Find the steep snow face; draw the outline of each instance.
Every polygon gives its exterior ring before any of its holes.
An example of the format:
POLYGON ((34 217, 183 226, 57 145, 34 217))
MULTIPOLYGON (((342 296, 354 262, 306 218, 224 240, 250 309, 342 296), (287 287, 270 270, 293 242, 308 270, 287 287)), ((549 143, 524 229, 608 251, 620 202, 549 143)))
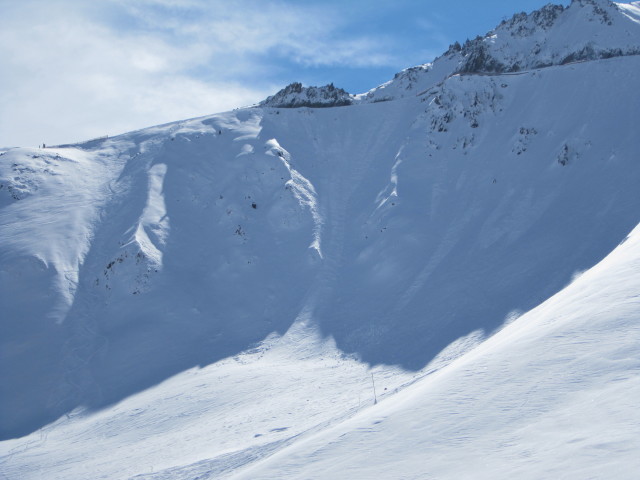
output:
POLYGON ((269 107, 286 108, 307 107, 316 108, 342 106, 350 105, 353 101, 353 96, 349 94, 343 89, 335 87, 331 84, 321 87, 303 87, 301 83, 296 82, 289 85, 272 96, 260 103, 261 106, 269 107))
POLYGON ((637 231, 597 268, 588 270, 618 246, 640 221, 640 140, 635 127, 640 106, 640 55, 586 56, 583 62, 568 61, 559 39, 574 23, 577 49, 584 31, 612 32, 606 47, 638 44, 638 3, 619 8, 603 1, 582 0, 565 9, 550 7, 501 25, 492 35, 450 52, 433 64, 406 70, 375 92, 354 98, 336 88, 304 89, 299 84, 261 105, 72 146, 0 150, 0 326, 0 469, 13 479, 110 477, 114 478, 219 478, 236 474, 261 477, 335 476, 340 465, 362 472, 457 478, 472 475, 454 460, 462 448, 476 474, 486 462, 500 476, 558 477, 573 471, 594 471, 594 449, 616 460, 598 470, 610 478, 638 470, 632 430, 622 424, 635 413, 637 357, 637 231), (537 69, 476 74, 463 67, 477 45, 486 45, 492 62, 519 62, 534 40, 545 38, 558 63, 537 69), (577 407, 594 425, 616 423, 621 429, 601 443, 587 422, 568 421, 577 407), (438 449, 427 471, 421 467, 425 446, 438 449), (281 455, 244 473, 238 470, 280 450, 281 455), (321 97, 329 108, 290 108, 321 97), (527 469, 530 452, 542 459, 540 469, 527 469), (391 463, 370 462, 370 450, 381 460, 393 451, 391 463), (381 409, 358 413, 379 398, 381 409), (495 458, 486 456, 487 445, 499 445, 495 458), (558 448, 548 449, 549 431, 554 432, 558 448), (343 97, 354 104, 337 108, 343 97), (319 469, 306 468, 312 456, 319 469), (578 350, 581 362, 569 362, 578 350))
POLYGON ((632 2, 627 4, 617 4, 618 8, 631 20, 637 23, 640 23, 640 2, 632 2))
POLYGON ((21 300, 33 306, 42 305, 35 317, 59 322, 64 319, 72 303, 79 279, 79 269, 90 247, 101 206, 105 203, 110 193, 109 186, 124 165, 117 150, 108 148, 90 153, 78 147, 55 150, 29 149, 13 149, 0 154, 0 202, 1 214, 0 232, 2 236, 3 252, 12 252, 10 258, 4 257, 5 267, 18 274, 18 278, 3 277, 2 289, 13 301, 5 306, 5 313, 12 315, 18 314, 10 308, 21 300), (42 290, 33 287, 32 282, 42 275, 52 280, 51 284, 43 285, 42 290), (45 242, 33 238, 35 231, 45 242), (56 197, 60 202, 50 203, 51 197, 56 197), (46 220, 42 215, 46 210, 46 220))
POLYGON ((548 5, 529 14, 520 13, 505 21, 483 37, 452 45, 447 52, 432 63, 408 69, 401 72, 390 82, 357 97, 361 101, 381 101, 419 93, 435 85, 454 73, 483 73, 488 74, 514 72, 581 61, 640 54, 640 30, 638 1, 631 4, 618 4, 605 0, 575 0, 567 7, 556 5, 548 5))
POLYGON ((321 109, 253 108, 150 129, 80 147, 44 149, 46 160, 70 167, 56 176, 36 170, 38 151, 15 149, 3 154, 3 203, 1 230, 3 299, 2 384, 3 436, 25 434, 79 406, 102 407, 196 365, 210 365, 248 349, 272 333, 284 334, 303 313, 322 335, 334 338, 338 348, 372 364, 395 364, 413 371, 426 367, 445 347, 462 338, 481 339, 510 319, 540 303, 606 255, 638 222, 640 169, 635 161, 640 142, 633 129, 640 99, 636 86, 640 57, 625 57, 543 69, 522 75, 454 76, 421 96, 407 100, 321 109))

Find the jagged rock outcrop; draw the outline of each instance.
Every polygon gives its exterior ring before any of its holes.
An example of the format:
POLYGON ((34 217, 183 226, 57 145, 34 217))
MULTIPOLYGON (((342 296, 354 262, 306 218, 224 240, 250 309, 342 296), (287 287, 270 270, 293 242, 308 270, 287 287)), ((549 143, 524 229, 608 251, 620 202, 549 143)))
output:
POLYGON ((259 104, 262 106, 280 108, 289 108, 308 107, 315 108, 345 106, 350 105, 353 101, 353 96, 348 93, 344 89, 335 87, 332 83, 325 86, 319 87, 312 86, 304 88, 300 82, 294 82, 259 104))

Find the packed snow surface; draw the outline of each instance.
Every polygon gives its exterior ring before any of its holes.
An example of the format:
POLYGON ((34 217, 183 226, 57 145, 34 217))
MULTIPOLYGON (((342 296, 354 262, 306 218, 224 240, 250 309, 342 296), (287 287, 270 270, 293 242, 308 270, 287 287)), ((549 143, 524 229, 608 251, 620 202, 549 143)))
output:
MULTIPOLYGON (((612 254, 551 299, 521 317, 470 353, 391 398, 338 425, 307 437, 232 477, 236 479, 314 478, 440 478, 444 479, 545 478, 583 479, 588 478, 635 478, 640 470, 640 417, 635 411, 640 392, 640 357, 638 350, 640 325, 640 226, 612 254)), ((170 478, 190 478, 183 469, 170 478)))
POLYGON ((506 21, 487 36, 450 51, 431 65, 410 69, 366 95, 351 96, 338 89, 285 88, 278 101, 74 145, 0 151, 0 479, 413 478, 633 478, 638 470, 640 298, 640 140, 636 126, 640 108, 638 35, 640 4, 615 5, 603 0, 576 0, 567 8, 551 7, 506 21), (466 68, 480 51, 490 72, 466 68), (312 97, 328 99, 320 108, 294 107, 312 97), (584 51, 582 40, 598 33, 607 38, 584 51), (580 61, 562 61, 577 51, 586 54, 580 61), (526 54, 536 41, 541 45, 538 57, 526 54), (331 104, 334 93, 352 104, 331 104), (525 59, 532 63, 504 69, 525 59))

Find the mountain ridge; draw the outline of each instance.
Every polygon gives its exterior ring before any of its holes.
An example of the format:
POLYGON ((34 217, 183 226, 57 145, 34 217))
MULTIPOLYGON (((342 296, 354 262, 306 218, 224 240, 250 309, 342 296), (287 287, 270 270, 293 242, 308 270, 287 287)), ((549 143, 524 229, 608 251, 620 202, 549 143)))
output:
POLYGON ((484 35, 462 43, 456 42, 431 63, 411 67, 397 73, 392 80, 365 93, 352 95, 342 90, 340 98, 332 97, 316 102, 305 97, 309 95, 313 98, 322 90, 315 91, 318 87, 305 87, 295 82, 260 104, 266 106, 308 107, 343 106, 361 102, 379 102, 401 97, 411 92, 427 90, 453 74, 490 74, 513 73, 582 61, 588 61, 640 54, 640 43, 637 38, 640 27, 640 2, 632 2, 627 6, 607 0, 574 0, 567 8, 561 5, 549 4, 528 14, 524 12, 515 14, 484 35), (569 43, 565 37, 564 30, 570 30, 572 35, 569 43), (291 87, 295 85, 299 90, 294 92, 291 87), (301 95, 296 100, 295 93, 301 95), (287 95, 287 101, 282 100, 287 95))
MULTIPOLYGON (((617 335, 633 345, 637 278, 623 260, 637 261, 640 168, 635 160, 640 146, 634 127, 640 102, 638 54, 517 71, 462 74, 456 70, 473 56, 470 48, 445 55, 428 67, 413 67, 370 94, 352 96, 332 85, 311 90, 296 83, 270 103, 159 126, 81 144, 40 149, 11 149, 0 153, 0 285, 4 298, 0 349, 0 468, 11 478, 84 478, 88 470, 109 478, 225 478, 255 470, 266 477, 294 478, 309 465, 305 447, 312 445, 319 465, 334 457, 364 478, 368 468, 357 460, 367 448, 391 447, 400 461, 425 455, 420 439, 415 448, 400 441, 402 428, 425 433, 411 410, 447 412, 447 391, 473 410, 464 414, 470 425, 489 424, 506 412, 514 412, 514 429, 501 422, 505 438, 516 439, 544 414, 540 408, 524 408, 570 393, 576 398, 543 419, 567 458, 588 470, 597 447, 620 465, 634 466, 633 450, 599 445, 596 433, 566 414, 585 400, 580 385, 608 399, 610 375, 601 373, 603 362, 615 362, 621 387, 611 405, 634 420, 634 362, 627 347, 611 348, 617 335), (351 99, 351 105, 338 108, 286 108, 321 98, 326 103, 351 99), (484 378, 494 378, 496 409, 472 400, 488 389, 484 378), (594 294, 615 276, 615 302, 594 294), (524 368, 516 346, 523 345, 539 365, 524 368), (456 380, 449 391, 435 385, 436 372, 456 380), (585 383, 579 373, 583 360, 593 378, 585 383), (355 455, 324 456, 322 452, 340 452, 344 446, 355 455), (523 371, 537 380, 531 385, 517 375, 523 371), (591 327, 577 334, 574 321, 591 327), (560 378, 565 359, 572 370, 560 378), (545 376, 545 363, 558 375, 545 376)), ((637 44, 640 34, 623 10, 633 16, 638 2, 624 8, 586 0, 549 15, 520 17, 504 31, 538 21, 545 35, 563 18, 579 22, 578 40, 591 30, 616 29, 606 47, 637 44), (594 7, 613 9, 612 25, 588 19, 599 14, 594 7)), ((429 474, 458 479, 455 442, 465 444, 471 459, 486 447, 444 414, 429 416, 429 431, 443 432, 440 461, 429 474)), ((497 32, 479 41, 493 59, 505 60, 497 32)), ((505 445, 517 475, 528 463, 525 453, 505 445)), ((547 459, 538 437, 523 435, 530 450, 547 459)), ((426 476, 422 462, 409 461, 405 475, 426 476)), ((514 59, 533 44, 527 40, 512 51, 514 59)), ((551 473, 572 474, 561 461, 551 473)), ((589 418, 610 419, 589 409, 589 418)))

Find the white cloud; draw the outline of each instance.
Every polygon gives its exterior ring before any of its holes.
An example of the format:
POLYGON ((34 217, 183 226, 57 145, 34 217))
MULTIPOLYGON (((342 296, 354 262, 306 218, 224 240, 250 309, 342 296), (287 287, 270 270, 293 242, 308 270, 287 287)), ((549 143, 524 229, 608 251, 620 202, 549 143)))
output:
POLYGON ((64 0, 7 2, 0 0, 3 27, 0 34, 0 146, 50 144, 69 142, 106 134, 114 134, 159 123, 221 111, 255 102, 274 92, 278 62, 288 61, 307 66, 366 66, 389 65, 393 60, 380 39, 341 33, 347 22, 337 13, 311 6, 249 0, 234 2, 194 0, 156 0, 84 2, 79 0, 64 0))
POLYGON ((309 65, 370 65, 389 64, 391 57, 380 52, 389 48, 389 41, 383 42, 380 38, 360 35, 354 37, 340 32, 348 26, 348 19, 335 11, 308 4, 290 4, 274 1, 243 0, 232 2, 193 0, 184 4, 170 0, 144 0, 141 4, 114 0, 133 17, 155 32, 168 34, 183 41, 187 40, 193 44, 206 45, 210 54, 215 56, 236 55, 261 55, 269 53, 279 53, 284 56, 289 55, 292 60, 309 65))

